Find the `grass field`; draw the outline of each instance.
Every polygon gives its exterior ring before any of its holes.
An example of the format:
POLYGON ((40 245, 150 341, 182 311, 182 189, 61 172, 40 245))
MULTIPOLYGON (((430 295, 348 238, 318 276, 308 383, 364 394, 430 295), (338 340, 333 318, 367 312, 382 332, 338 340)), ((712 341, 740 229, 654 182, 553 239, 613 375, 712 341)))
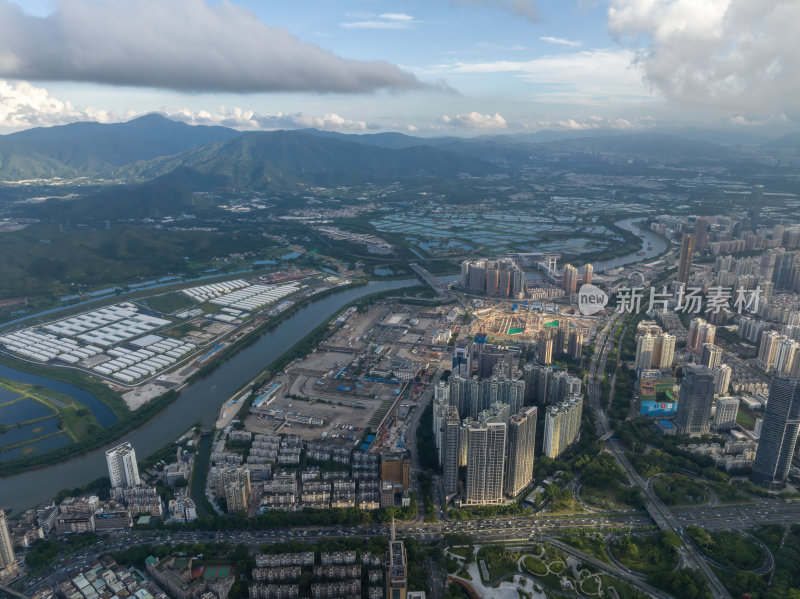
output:
POLYGON ((538 576, 542 576, 548 573, 547 567, 540 559, 530 556, 523 560, 522 564, 527 571, 532 574, 538 576))
POLYGON ((147 298, 143 303, 148 307, 164 314, 171 314, 178 311, 186 309, 193 306, 193 302, 179 292, 172 292, 164 294, 158 295, 147 298))
POLYGON ((377 410, 372 416, 368 422, 368 426, 373 427, 377 427, 388 412, 395 400, 384 400, 381 405, 377 410))
POLYGON ((745 428, 749 430, 753 430, 755 423, 755 413, 743 405, 740 404, 740 407, 737 414, 736 422, 745 428))

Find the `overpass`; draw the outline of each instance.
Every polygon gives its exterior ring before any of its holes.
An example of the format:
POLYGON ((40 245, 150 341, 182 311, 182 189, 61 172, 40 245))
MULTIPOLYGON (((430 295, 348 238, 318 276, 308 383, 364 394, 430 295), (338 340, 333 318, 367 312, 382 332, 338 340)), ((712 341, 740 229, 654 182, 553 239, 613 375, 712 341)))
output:
POLYGON ((442 299, 455 299, 455 294, 450 290, 448 286, 440 282, 438 278, 417 263, 411 263, 410 267, 421 281, 430 286, 437 294, 442 299))
POLYGON ((5 585, 0 584, 0 592, 5 593, 9 596, 17 597, 21 599, 27 599, 26 595, 20 593, 5 585))

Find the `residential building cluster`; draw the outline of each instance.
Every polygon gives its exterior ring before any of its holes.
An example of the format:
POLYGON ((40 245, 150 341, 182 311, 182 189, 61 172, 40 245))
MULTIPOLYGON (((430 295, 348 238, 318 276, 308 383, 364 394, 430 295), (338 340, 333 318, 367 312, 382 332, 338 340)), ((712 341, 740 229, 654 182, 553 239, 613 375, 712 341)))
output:
MULTIPOLYGON (((72 572, 58 579, 54 588, 47 589, 38 596, 42 599, 46 599, 56 596, 63 599, 93 599, 133 597, 137 599, 166 599, 171 596, 165 592, 165 587, 161 587, 152 580, 142 577, 141 572, 132 567, 125 567, 116 563, 112 556, 106 555, 87 567, 72 572)), ((219 595, 213 595, 210 599, 218 599, 219 595)))
POLYGON ((583 403, 580 380, 563 370, 536 364, 526 364, 520 373, 514 369, 510 351, 481 344, 473 344, 454 356, 454 372, 447 382, 440 381, 435 389, 433 412, 433 428, 439 461, 442 467, 445 495, 464 505, 502 504, 504 497, 515 497, 532 482, 536 445, 536 433, 539 410, 544 409, 544 445, 540 451, 549 457, 557 457, 579 437, 583 403), (462 468, 466 471, 463 480, 460 473, 462 468), (511 378, 512 374, 520 374, 519 378, 511 378))
POLYGON ((495 297, 510 298, 521 298, 525 296, 525 272, 516 262, 510 259, 481 259, 463 261, 461 267, 461 287, 467 292, 495 297))
POLYGON ((307 509, 351 508, 356 507, 369 510, 391 507, 401 507, 409 504, 409 460, 401 454, 372 453, 355 448, 353 442, 331 439, 304 442, 298 435, 253 435, 246 431, 230 430, 226 440, 219 441, 211 457, 213 465, 208 476, 210 495, 218 504, 224 498, 227 511, 293 511, 307 509), (341 469, 321 471, 316 462, 333 462, 341 465, 341 469), (302 454, 309 463, 304 469, 298 469, 302 454))
MULTIPOLYGON (((764 188, 757 186, 753 191, 753 202, 746 217, 711 217, 685 220, 673 217, 659 217, 651 225, 658 233, 682 241, 677 262, 678 269, 669 308, 656 313, 661 322, 677 320, 669 312, 681 309, 692 288, 707 298, 691 322, 686 337, 686 354, 675 354, 676 362, 680 362, 683 378, 679 391, 666 389, 661 398, 676 404, 674 431, 664 424, 658 426, 664 432, 699 436, 711 431, 726 434, 728 439, 723 447, 718 444, 694 444, 689 450, 710 454, 720 466, 731 472, 749 471, 752 482, 774 490, 783 489, 790 475, 800 429, 798 392, 800 367, 800 226, 777 224, 766 226, 761 225, 760 203, 764 188), (763 418, 757 415, 753 429, 737 423, 741 409, 763 412, 763 418), (693 256, 712 256, 713 262, 694 262, 693 256), (722 299, 717 308, 707 302, 710 295, 722 299), (732 340, 727 331, 736 334, 741 341, 732 340), (750 252, 745 256, 735 256, 741 252, 750 252)), ((638 337, 635 366, 643 377, 649 373, 647 361, 654 369, 651 346, 655 345, 645 334, 638 337)))
POLYGON ((378 599, 407 596, 407 559, 403 541, 396 540, 393 527, 388 549, 384 557, 371 553, 350 550, 316 553, 311 551, 296 553, 260 554, 255 555, 256 567, 252 572, 254 582, 249 587, 249 599, 275 599, 300 597, 300 582, 304 575, 310 577, 310 596, 315 599, 336 599, 340 597, 361 597, 364 591, 369 598, 378 599), (362 578, 367 580, 367 589, 362 589, 362 578))

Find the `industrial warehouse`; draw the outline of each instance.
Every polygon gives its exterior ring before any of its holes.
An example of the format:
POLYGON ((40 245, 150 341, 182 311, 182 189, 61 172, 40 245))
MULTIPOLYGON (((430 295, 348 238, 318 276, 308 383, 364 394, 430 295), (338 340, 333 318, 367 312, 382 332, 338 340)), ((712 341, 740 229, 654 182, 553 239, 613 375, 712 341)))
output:
MULTIPOLYGON (((173 386, 186 376, 171 376, 169 381, 163 380, 167 372, 193 361, 197 368, 262 321, 293 305, 292 295, 298 300, 347 281, 327 276, 318 277, 315 271, 301 273, 273 273, 268 279, 279 284, 265 284, 264 279, 222 281, 132 301, 113 304, 39 325, 10 331, 0 337, 0 350, 21 359, 54 366, 75 368, 102 378, 120 389, 143 386, 151 381, 173 386)), ((157 394, 164 391, 162 386, 150 390, 157 394)))

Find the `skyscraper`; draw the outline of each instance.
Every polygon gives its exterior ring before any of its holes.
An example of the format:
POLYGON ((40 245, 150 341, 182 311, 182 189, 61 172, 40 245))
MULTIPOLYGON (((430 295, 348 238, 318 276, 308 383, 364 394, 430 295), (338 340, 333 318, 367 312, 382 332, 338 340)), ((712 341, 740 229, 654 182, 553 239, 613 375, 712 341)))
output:
POLYGON ((731 367, 725 363, 712 370, 715 383, 715 394, 718 396, 722 396, 727 395, 730 384, 732 371, 731 367))
POLYGON ((698 218, 696 223, 695 238, 695 247, 698 252, 703 252, 707 247, 708 236, 707 229, 707 221, 703 218, 698 218))
POLYGON ((508 429, 508 453, 506 461, 506 471, 504 479, 505 494, 511 497, 515 497, 532 481, 534 464, 537 414, 537 408, 532 406, 523 409, 510 418, 508 429))
POLYGON ((525 288, 525 272, 514 261, 507 259, 493 260, 481 259, 464 261, 461 268, 461 287, 468 291, 498 297, 509 297, 514 298, 524 296, 525 288))
POLYGON ((506 441, 506 424, 499 422, 488 422, 484 423, 472 421, 466 429, 467 439, 467 475, 465 503, 469 505, 475 505, 498 504, 502 502, 504 465, 506 441))
POLYGON ((574 294, 577 290, 578 276, 578 272, 577 268, 570 264, 566 264, 563 270, 562 277, 562 287, 567 295, 574 294))
POLYGON ((751 482, 775 490, 784 489, 792 458, 800 430, 800 380, 783 377, 774 377, 771 384, 758 446, 751 476, 751 482))
POLYGON ((700 363, 705 366, 711 369, 717 368, 721 364, 722 350, 718 347, 710 343, 707 343, 702 346, 701 358, 700 363))
POLYGON ((767 373, 774 369, 779 343, 785 339, 776 331, 766 331, 761 335, 761 339, 757 361, 758 366, 767 373))
POLYGON ((543 446, 543 454, 551 458, 556 458, 570 445, 575 441, 580 431, 582 408, 582 395, 574 395, 554 405, 549 406, 545 415, 543 446))
POLYGON ((651 365, 652 368, 665 369, 670 369, 674 361, 674 353, 676 341, 676 337, 666 332, 663 332, 655 338, 655 343, 651 365))
POLYGON ((396 541, 394 519, 392 519, 390 543, 388 553, 385 560, 386 569, 385 582, 385 593, 384 597, 387 599, 406 599, 407 593, 407 556, 403 541, 397 539, 396 541))
POLYGON ((140 483, 135 451, 130 443, 124 442, 118 446, 106 451, 107 465, 112 488, 117 487, 125 487, 138 486, 140 483))
POLYGON ((13 545, 8 527, 7 520, 4 511, 0 509, 0 579, 4 578, 8 575, 13 574, 17 568, 17 563, 13 545))
POLYGON ((720 397, 716 402, 716 409, 713 421, 713 426, 715 430, 731 430, 735 425, 738 412, 739 404, 738 398, 732 397, 720 397))
POLYGON ((449 497, 457 493, 458 489, 458 479, 460 444, 460 421, 457 409, 453 406, 447 406, 443 425, 444 429, 443 436, 443 457, 442 461, 445 495, 449 497))
POLYGON ((714 391, 714 376, 708 367, 700 365, 691 365, 684 368, 685 377, 682 383, 680 391, 680 399, 676 416, 676 423, 679 435, 698 435, 708 433, 710 428, 710 418, 713 405, 714 391))
POLYGON ((644 333, 646 334, 639 336, 637 340, 636 355, 634 365, 634 369, 639 370, 650 369, 655 345, 655 338, 648 333, 644 333))
POLYGON ((677 281, 684 283, 684 286, 688 284, 692 261, 692 256, 694 249, 694 243, 695 239, 693 235, 688 234, 684 234, 682 240, 679 262, 677 281))
POLYGON ((582 353, 582 349, 584 338, 584 329, 580 327, 570 329, 568 339, 568 356, 573 360, 580 360, 582 353))
POLYGON ((701 318, 694 318, 690 323, 687 342, 687 348, 693 353, 698 356, 702 356, 702 349, 704 344, 713 344, 715 340, 716 326, 701 318))
POLYGON ((539 333, 537 342, 536 357, 537 363, 541 365, 549 365, 552 361, 553 347, 554 343, 553 338, 553 328, 542 328, 539 333))
POLYGON ((791 339, 785 338, 779 342, 775 357, 774 371, 778 374, 788 375, 792 371, 794 363, 797 359, 800 348, 800 344, 791 339))
POLYGON ((583 272, 582 284, 591 284, 593 277, 593 268, 592 264, 588 264, 584 265, 583 272))

